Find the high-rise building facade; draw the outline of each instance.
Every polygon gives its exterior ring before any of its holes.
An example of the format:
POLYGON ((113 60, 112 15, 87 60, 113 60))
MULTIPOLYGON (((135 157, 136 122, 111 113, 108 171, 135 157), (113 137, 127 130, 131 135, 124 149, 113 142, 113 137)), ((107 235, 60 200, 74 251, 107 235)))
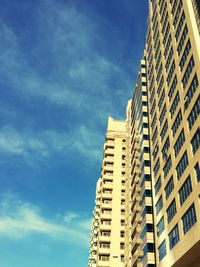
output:
MULTIPOLYGON (((124 256, 125 234, 125 184, 126 180, 127 158, 127 123, 124 121, 116 121, 109 117, 108 126, 104 148, 104 153, 101 171, 101 177, 99 181, 100 185, 100 193, 99 197, 100 201, 100 209, 98 215, 98 229, 97 234, 94 266, 105 267, 114 267, 119 265, 124 267, 124 256)), ((90 244, 90 250, 93 248, 90 244)))
POLYGON ((110 267, 114 266, 137 267, 171 266, 175 267, 200 266, 200 126, 200 8, 200 0, 149 0, 149 16, 147 22, 147 28, 145 50, 140 66, 132 100, 128 102, 126 114, 126 121, 116 121, 109 118, 100 183, 100 205, 96 245, 95 267, 110 267), (105 190, 110 190, 109 197, 105 194, 105 190))
POLYGON ((200 52, 199 9, 200 1, 182 0, 159 0, 157 1, 149 1, 149 14, 146 39, 147 79, 149 112, 150 143, 152 170, 152 174, 153 194, 155 206, 154 219, 155 223, 156 243, 156 260, 158 266, 196 266, 200 266, 200 256, 197 252, 200 248, 200 185, 199 181, 200 151, 200 88, 199 84, 200 78, 200 52))

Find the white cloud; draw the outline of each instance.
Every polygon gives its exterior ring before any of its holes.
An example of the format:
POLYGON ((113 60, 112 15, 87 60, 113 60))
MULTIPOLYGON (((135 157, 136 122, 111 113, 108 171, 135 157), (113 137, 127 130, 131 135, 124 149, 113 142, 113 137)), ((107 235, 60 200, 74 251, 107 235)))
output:
POLYGON ((41 211, 38 207, 26 202, 20 201, 15 195, 11 194, 6 194, 0 203, 0 236, 7 237, 11 239, 23 239, 28 236, 36 234, 45 235, 45 236, 55 240, 70 243, 76 243, 82 246, 88 246, 89 238, 89 228, 85 227, 90 219, 82 219, 82 216, 75 213, 70 212, 67 216, 63 216, 62 220, 56 221, 53 219, 46 218, 42 216, 41 211))
POLYGON ((97 115, 101 113, 103 107, 111 111, 114 111, 112 100, 114 95, 124 97, 124 90, 130 86, 130 79, 123 69, 106 58, 96 49, 96 42, 99 41, 98 30, 98 19, 94 20, 71 5, 63 8, 54 1, 50 1, 44 8, 40 8, 41 12, 38 11, 38 42, 34 49, 28 56, 24 54, 24 50, 13 30, 5 25, 0 29, 3 40, 5 44, 4 51, 1 56, 0 76, 2 83, 12 87, 16 90, 23 92, 24 97, 29 97, 30 102, 32 97, 38 97, 43 98, 57 105, 90 110, 94 108, 97 115), (35 66, 28 63, 31 57, 35 58, 37 57, 43 57, 43 61, 35 66), (113 80, 118 81, 115 86, 114 91, 111 85, 113 80), (42 74, 44 70, 47 75, 42 74), (40 71, 40 65, 43 66, 40 71))
POLYGON ((66 155, 72 151, 76 152, 83 154, 92 160, 98 160, 101 155, 101 152, 98 146, 98 141, 100 137, 98 133, 95 133, 86 129, 85 126, 80 126, 72 131, 70 132, 64 132, 64 133, 51 130, 46 130, 38 132, 28 131, 18 131, 12 127, 8 126, 4 126, 0 131, 0 143, 1 153, 5 152, 14 155, 22 155, 28 160, 35 158, 37 160, 44 160, 51 156, 53 153, 57 152, 66 155))

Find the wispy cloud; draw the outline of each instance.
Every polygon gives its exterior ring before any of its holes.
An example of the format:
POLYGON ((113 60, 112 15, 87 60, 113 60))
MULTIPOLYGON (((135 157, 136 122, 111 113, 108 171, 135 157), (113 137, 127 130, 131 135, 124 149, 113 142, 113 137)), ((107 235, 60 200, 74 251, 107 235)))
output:
POLYGON ((92 160, 99 160, 101 153, 99 147, 97 146, 98 142, 98 133, 94 134, 94 133, 87 130, 84 126, 80 126, 71 132, 57 132, 53 130, 46 130, 38 132, 28 131, 21 131, 17 130, 12 127, 8 126, 4 126, 0 131, 0 143, 1 153, 6 153, 14 155, 22 155, 25 159, 30 160, 44 160, 49 158, 52 154, 57 153, 64 155, 71 152, 77 152, 83 154, 92 160))
POLYGON ((128 89, 131 84, 130 78, 118 64, 114 63, 97 50, 97 45, 103 45, 103 41, 98 37, 98 20, 96 17, 95 24, 92 18, 72 5, 66 6, 62 9, 55 1, 50 1, 44 8, 39 9, 43 11, 38 11, 38 42, 28 55, 26 55, 19 39, 11 27, 4 24, 1 29, 1 34, 5 44, 4 51, 1 55, 0 75, 2 83, 15 89, 23 92, 24 97, 38 97, 43 98, 57 105, 66 106, 88 110, 95 109, 97 115, 103 109, 113 111, 113 97, 118 98, 121 104, 120 95, 124 100, 124 90, 128 89), (42 64, 38 64, 37 59, 43 57, 42 64))
POLYGON ((27 202, 21 201, 15 194, 7 193, 3 198, 0 203, 0 236, 7 237, 11 239, 23 239, 29 236, 36 234, 44 235, 45 236, 55 240, 70 243, 75 243, 81 246, 88 246, 89 238, 89 223, 91 220, 87 218, 83 218, 82 214, 78 214, 73 212, 67 213, 67 215, 61 216, 55 216, 50 219, 42 216, 42 212, 39 207, 27 202), (57 221, 54 220, 59 217, 57 221))

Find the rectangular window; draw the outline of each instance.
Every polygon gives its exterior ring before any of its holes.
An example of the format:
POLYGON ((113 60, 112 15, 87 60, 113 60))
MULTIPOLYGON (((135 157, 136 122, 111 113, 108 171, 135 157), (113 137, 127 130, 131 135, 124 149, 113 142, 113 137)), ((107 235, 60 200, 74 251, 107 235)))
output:
POLYGON ((154 188, 155 190, 155 197, 157 195, 161 187, 161 176, 159 176, 159 177, 154 188))
POLYGON ((152 122, 151 126, 152 132, 154 128, 156 123, 157 117, 157 115, 156 112, 152 121, 152 122))
POLYGON ((157 130, 157 126, 156 128, 153 135, 152 140, 153 146, 155 142, 157 137, 158 131, 157 130))
POLYGON ((157 76, 156 80, 157 82, 158 83, 160 79, 161 74, 163 69, 162 63, 161 63, 157 76))
POLYGON ((167 253, 166 248, 166 240, 164 240, 158 248, 159 256, 159 261, 161 262, 164 257, 165 257, 167 253))
POLYGON ((184 172, 188 165, 188 161, 187 152, 185 151, 176 168, 177 174, 177 179, 179 180, 184 172))
POLYGON ((154 100, 151 110, 150 115, 151 113, 151 118, 155 110, 156 104, 155 100, 154 100))
POLYGON ((193 154, 194 155, 198 149, 200 145, 200 128, 198 128, 191 141, 192 148, 193 154))
POLYGON ((157 236, 159 237, 161 235, 165 228, 164 221, 164 216, 162 216, 162 217, 157 225, 157 236))
POLYGON ((170 46, 172 39, 171 34, 170 34, 168 39, 166 47, 164 51, 164 54, 166 60, 166 56, 167 57, 170 46))
POLYGON ((161 196, 156 204, 156 213, 157 217, 160 212, 163 206, 163 201, 162 196, 161 196))
POLYGON ((170 65, 173 54, 173 48, 172 46, 167 60, 165 67, 166 69, 166 73, 168 71, 169 65, 170 65))
POLYGON ((180 239, 179 236, 178 224, 176 224, 176 225, 169 234, 169 244, 170 250, 178 243, 180 239))
POLYGON ((162 77, 158 87, 157 94, 159 98, 160 93, 164 83, 164 79, 162 75, 162 77))
POLYGON ((179 92, 177 92, 177 93, 174 100, 170 109, 171 116, 171 120, 172 119, 177 107, 180 100, 179 92))
POLYGON ((174 149, 175 156, 176 158, 179 153, 185 141, 185 137, 184 130, 183 128, 178 138, 177 139, 176 144, 175 142, 174 149))
POLYGON ((169 206, 167 210, 167 218, 169 224, 170 222, 173 218, 177 212, 175 199, 173 199, 173 200, 169 206))
POLYGON ((181 9, 183 4, 182 0, 180 0, 179 6, 178 6, 175 17, 173 22, 174 30, 176 28, 180 13, 181 13, 181 9))
POLYGON ((160 127, 163 121, 167 110, 166 109, 166 103, 163 108, 159 119, 160 123, 160 127))
POLYGON ((198 183, 200 180, 200 170, 199 163, 197 163, 194 168, 195 168, 196 175, 197 181, 198 183))
POLYGON ((170 195, 174 188, 174 184, 173 177, 172 175, 171 177, 167 184, 165 188, 165 195, 166 201, 168 199, 170 195))
POLYGON ((177 29, 175 36, 177 42, 183 25, 185 18, 185 14, 183 10, 178 26, 177 29))
POLYGON ((183 216, 182 219, 183 229, 185 235, 192 227, 196 222, 197 222, 195 209, 194 202, 191 206, 186 212, 183 216))
POLYGON ((196 73, 195 73, 194 77, 191 83, 185 98, 184 101, 184 107, 186 110, 189 105, 193 97, 193 95, 194 95, 199 84, 198 79, 196 73))
POLYGON ((172 126, 173 137, 174 137, 181 123, 182 119, 182 114, 181 109, 180 109, 174 122, 172 126))
POLYGON ((162 159, 165 159, 163 158, 167 159, 168 155, 168 150, 170 146, 170 144, 169 137, 168 137, 163 147, 162 152, 162 159))
POLYGON ((187 24, 186 24, 183 31, 180 42, 179 43, 177 50, 178 51, 178 55, 179 57, 182 50, 184 43, 188 33, 188 29, 187 24))
POLYGON ((175 0, 173 5, 172 10, 171 12, 174 17, 175 10, 177 6, 178 2, 178 0, 175 0))
POLYGON ((195 64, 193 57, 194 56, 192 56, 189 62, 183 77, 182 82, 183 88, 184 90, 186 86, 191 74, 195 64))
POLYGON ((162 105, 164 100, 165 94, 165 89, 163 89, 160 99, 158 104, 159 110, 160 111, 162 105))
POLYGON ((155 165, 154 170, 154 179, 155 179, 158 172, 160 168, 160 159, 158 159, 155 165))
POLYGON ((188 197, 192 191, 192 185, 191 183, 190 174, 182 186, 179 191, 180 205, 182 205, 188 197))
POLYGON ((163 169, 164 176, 164 180, 166 178, 172 166, 171 155, 167 160, 167 161, 163 169))
POLYGON ((161 142, 162 142, 168 129, 168 121, 166 120, 161 132, 160 137, 161 135, 161 142))
POLYGON ((167 83, 169 87, 169 85, 171 80, 174 73, 175 67, 175 62, 174 59, 170 69, 167 79, 167 83))
POLYGON ((191 130, 197 119, 200 113, 200 96, 199 96, 194 105, 191 112, 190 111, 190 116, 189 114, 187 121, 188 119, 189 130, 191 130))
POLYGON ((168 95, 169 99, 170 102, 171 100, 177 85, 177 77, 175 74, 175 77, 173 81, 168 95))
POLYGON ((155 160, 157 155, 159 151, 159 148, 158 143, 157 143, 153 152, 153 160, 155 160))
POLYGON ((186 61, 188 57, 191 47, 190 39, 189 39, 186 46, 183 54, 179 65, 181 70, 182 71, 184 67, 186 61))

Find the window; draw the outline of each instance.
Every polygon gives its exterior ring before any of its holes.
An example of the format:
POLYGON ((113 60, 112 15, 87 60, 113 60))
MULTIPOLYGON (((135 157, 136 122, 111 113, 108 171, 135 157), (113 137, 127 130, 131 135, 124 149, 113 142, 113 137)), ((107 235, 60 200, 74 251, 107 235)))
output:
MULTIPOLYGON (((157 72, 161 59, 161 51, 157 60, 156 65, 155 67, 156 71, 157 72)), ((152 67, 152 72, 153 70, 153 65, 152 67)))
POLYGON ((157 126, 156 128, 153 135, 152 140, 153 145, 154 144, 156 140, 158 132, 157 130, 157 126))
POLYGON ((181 12, 182 4, 183 6, 182 0, 180 0, 179 6, 178 6, 175 17, 173 23, 174 28, 175 30, 179 17, 179 16, 181 12))
POLYGON ((166 201, 168 199, 170 195, 174 188, 174 184, 173 177, 172 175, 171 177, 167 184, 165 188, 165 195, 166 201))
POLYGON ((157 202, 156 205, 156 213, 157 217, 160 212, 163 206, 163 202, 162 195, 157 202))
POLYGON ((168 71, 169 65, 170 65, 173 54, 173 48, 172 46, 167 60, 165 67, 166 69, 166 73, 168 71))
POLYGON ((167 254, 166 247, 166 241, 165 239, 159 247, 158 246, 159 257, 159 261, 163 261, 162 260, 165 256, 167 254))
POLYGON ((191 206, 186 212, 183 216, 182 219, 183 229, 185 235, 197 221, 196 216, 195 208, 194 204, 194 202, 191 206))
POLYGON ((151 118, 155 110, 156 104, 155 100, 154 100, 151 110, 150 115, 151 113, 151 118))
POLYGON ((160 135, 161 137, 161 142, 162 142, 168 129, 168 121, 166 120, 163 127, 160 135))
POLYGON ((161 90, 163 86, 164 80, 163 75, 162 77, 158 87, 157 93, 158 97, 159 97, 161 90))
POLYGON ((158 172, 160 168, 160 159, 158 159, 155 165, 154 170, 154 179, 155 179, 158 172))
POLYGON ((170 34, 168 39, 166 47, 164 51, 164 53, 165 59, 166 59, 170 46, 172 39, 171 34, 170 34))
POLYGON ((186 70, 182 80, 183 88, 184 90, 190 77, 190 73, 191 74, 195 64, 193 57, 194 56, 192 56, 189 62, 186 70))
POLYGON ((195 73, 194 77, 191 83, 185 98, 185 102, 184 105, 185 109, 187 108, 193 97, 193 95, 194 95, 199 84, 198 79, 196 73, 195 73))
POLYGON ((186 37, 187 37, 188 29, 187 25, 185 25, 181 38, 181 39, 178 46, 177 51, 178 51, 178 55, 179 57, 182 50, 186 37))
POLYGON ((175 62, 174 59, 170 69, 167 79, 167 83, 169 87, 169 85, 171 80, 175 69, 175 62))
POLYGON ((155 160, 159 150, 159 146, 158 143, 157 143, 153 152, 153 160, 155 160))
POLYGON ((171 100, 177 85, 177 77, 175 74, 175 77, 173 81, 168 95, 169 99, 170 102, 171 100))
POLYGON ((170 26, 168 21, 166 32, 165 30, 165 34, 163 40, 163 45, 165 46, 166 41, 170 30, 170 26))
POLYGON ((187 152, 185 151, 176 168, 177 174, 177 179, 179 180, 184 172, 188 165, 188 161, 187 152))
POLYGON ((180 100, 179 93, 178 91, 177 93, 174 100, 172 105, 170 109, 171 116, 171 120, 172 119, 177 107, 180 100))
POLYGON ((143 239, 147 232, 153 232, 153 224, 147 223, 143 229, 140 235, 140 238, 143 239))
POLYGON ((145 255, 149 252, 155 252, 155 248, 154 243, 146 243, 146 244, 143 249, 143 257, 145 257, 145 255))
POLYGON ((188 56, 191 48, 191 44, 189 39, 185 48, 184 52, 179 65, 182 72, 183 69, 188 56))
POLYGON ((179 127, 182 120, 182 114, 181 109, 180 109, 174 122, 172 126, 173 137, 174 137, 179 127))
POLYGON ((158 84, 158 81, 159 83, 160 78, 163 68, 162 63, 161 63, 158 73, 156 80, 158 84))
POLYGON ((145 206, 145 207, 142 213, 142 218, 144 218, 146 214, 153 214, 153 211, 152 206, 145 206))
POLYGON ((161 187, 161 176, 159 176, 159 177, 154 188, 155 190, 155 197, 157 195, 161 187))
POLYGON ((200 128, 198 128, 191 141, 192 149, 194 155, 198 149, 200 145, 200 128))
POLYGON ((198 183, 200 180, 200 172, 199 163, 197 163, 194 168, 195 168, 196 176, 198 183))
POLYGON ((162 159, 167 158, 168 154, 167 156, 168 153, 167 152, 170 146, 170 144, 169 137, 168 137, 163 147, 162 152, 162 159))
POLYGON ((176 224, 176 225, 169 234, 169 244, 170 250, 178 243, 180 239, 179 236, 178 224, 176 224))
POLYGON ((162 217, 157 225, 157 236, 159 237, 161 235, 165 228, 164 221, 164 216, 162 216, 162 217))
POLYGON ((185 141, 185 137, 184 130, 183 128, 178 138, 177 139, 176 144, 175 142, 174 149, 175 156, 176 158, 179 153, 185 141))
POLYGON ((185 14, 183 10, 178 26, 177 29, 175 36, 177 42, 183 25, 185 18, 185 14))
POLYGON ((165 89, 163 89, 160 99, 158 104, 159 110, 160 111, 162 105, 164 100, 165 94, 165 89))
POLYGON ((175 199, 173 199, 173 200, 169 206, 167 210, 167 218, 169 224, 171 220, 172 220, 176 213, 177 212, 175 199))
POLYGON ((187 120, 188 120, 189 130, 191 130, 198 117, 200 113, 200 96, 199 96, 194 105, 187 120))
POLYGON ((141 206, 143 202, 145 198, 146 197, 151 197, 152 195, 152 191, 150 189, 146 189, 143 194, 142 197, 141 202, 140 200, 140 204, 141 206))
POLYGON ((177 6, 178 0, 175 0, 173 5, 172 10, 171 12, 174 17, 175 10, 177 6))
POLYGON ((154 128, 156 123, 157 117, 157 115, 156 112, 152 121, 152 122, 151 126, 152 132, 154 128))
POLYGON ((164 180, 166 178, 172 166, 171 155, 167 160, 167 161, 163 169, 164 176, 164 180))
POLYGON ((163 108, 159 119, 160 123, 160 127, 163 121, 167 110, 166 109, 166 103, 163 108))
POLYGON ((179 191, 180 205, 182 205, 185 201, 192 191, 192 186, 190 176, 190 174, 182 186, 179 191))

